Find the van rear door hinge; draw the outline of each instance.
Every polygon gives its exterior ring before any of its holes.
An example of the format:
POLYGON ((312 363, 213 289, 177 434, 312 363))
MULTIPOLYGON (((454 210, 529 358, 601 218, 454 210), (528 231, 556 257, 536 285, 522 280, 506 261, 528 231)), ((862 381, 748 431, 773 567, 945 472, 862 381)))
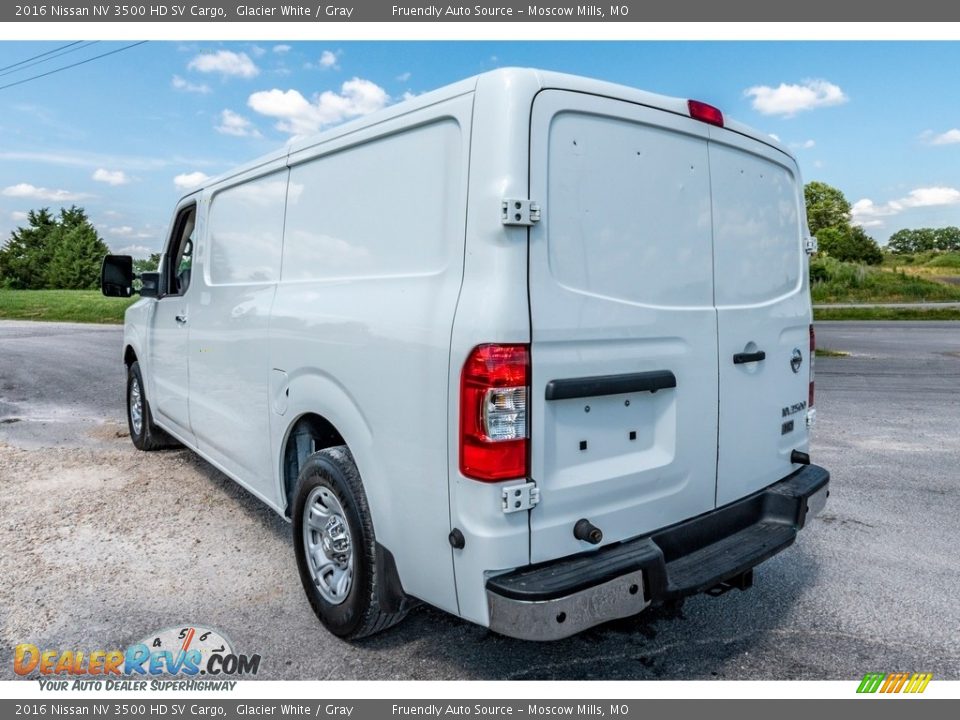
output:
POLYGON ((530 510, 538 504, 540 497, 539 490, 534 482, 531 481, 525 484, 506 487, 502 489, 502 509, 504 513, 510 513, 530 510))
POLYGON ((501 214, 501 218, 502 224, 509 226, 532 226, 540 220, 540 207, 538 203, 528 199, 509 198, 502 201, 501 214))
POLYGON ((818 239, 814 236, 810 236, 806 238, 804 246, 805 251, 809 256, 818 252, 818 239))

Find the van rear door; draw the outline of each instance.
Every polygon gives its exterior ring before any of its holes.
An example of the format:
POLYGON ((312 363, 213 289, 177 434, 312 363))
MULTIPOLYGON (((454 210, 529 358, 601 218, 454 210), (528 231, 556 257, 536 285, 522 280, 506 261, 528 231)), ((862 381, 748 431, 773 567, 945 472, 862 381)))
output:
POLYGON ((714 288, 708 126, 686 117, 639 105, 569 91, 549 90, 538 93, 532 108, 530 197, 543 204, 542 219, 530 229, 529 280, 531 323, 531 476, 540 489, 540 502, 530 514, 532 563, 591 549, 591 545, 574 537, 573 526, 583 517, 602 530, 604 545, 659 528, 713 509, 716 495, 718 386, 717 318, 713 298, 714 288))
POLYGON ((730 130, 712 127, 709 155, 711 169, 715 283, 718 324, 720 398, 717 489, 717 506, 721 506, 779 480, 796 468, 789 459, 792 449, 807 450, 806 405, 808 397, 810 303, 804 268, 806 261, 804 211, 797 168, 792 159, 774 148, 730 130))

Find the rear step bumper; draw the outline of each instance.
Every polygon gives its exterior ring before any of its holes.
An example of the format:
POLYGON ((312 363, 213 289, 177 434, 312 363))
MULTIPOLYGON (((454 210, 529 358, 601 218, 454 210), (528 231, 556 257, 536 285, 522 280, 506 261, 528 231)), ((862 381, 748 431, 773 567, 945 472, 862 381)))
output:
POLYGON ((603 622, 636 614, 652 604, 697 593, 749 586, 749 570, 791 545, 807 520, 822 510, 829 492, 829 472, 817 465, 807 465, 766 489, 711 512, 655 532, 589 552, 529 566, 490 578, 486 584, 491 629, 499 633, 527 640, 554 640, 569 636, 603 622))

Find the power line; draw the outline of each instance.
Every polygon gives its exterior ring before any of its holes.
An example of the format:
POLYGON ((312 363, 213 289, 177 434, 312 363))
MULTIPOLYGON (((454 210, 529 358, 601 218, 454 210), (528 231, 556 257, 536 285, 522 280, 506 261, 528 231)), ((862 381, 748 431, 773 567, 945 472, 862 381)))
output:
POLYGON ((0 77, 20 72, 28 68, 63 56, 89 47, 94 44, 100 41, 91 41, 78 47, 74 47, 58 54, 36 60, 24 65, 28 61, 23 61, 23 63, 17 63, 23 67, 16 67, 12 69, 8 69, 4 72, 0 72, 0 77))
POLYGON ((101 58, 109 56, 132 48, 144 44, 149 41, 139 41, 111 51, 80 61, 40 74, 23 79, 15 82, 0 86, 0 90, 5 89, 19 85, 38 79, 85 64, 101 58))
POLYGON ((33 56, 19 62, 8 65, 0 68, 0 71, 4 71, 18 66, 34 60, 68 48, 81 43, 83 41, 76 41, 33 56))

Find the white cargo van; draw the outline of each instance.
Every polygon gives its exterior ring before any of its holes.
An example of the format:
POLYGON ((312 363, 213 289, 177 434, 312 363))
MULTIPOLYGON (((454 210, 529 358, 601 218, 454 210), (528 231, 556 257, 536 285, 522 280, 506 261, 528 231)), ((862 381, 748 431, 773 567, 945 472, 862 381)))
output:
MULTIPOLYGON (((775 140, 728 120, 714 107, 578 77, 526 69, 505 69, 474 77, 318 135, 206 183, 177 205, 159 273, 142 275, 141 299, 127 311, 124 338, 130 432, 136 446, 147 451, 178 440, 293 522, 297 563, 310 604, 332 633, 354 639, 389 627, 418 599, 509 636, 539 640, 557 639, 684 595, 749 587, 754 566, 789 546, 827 497, 829 475, 806 455, 813 412, 813 345, 807 255, 816 246, 806 227, 802 187, 795 159, 775 140)), ((104 294, 132 294, 130 258, 110 257, 104 262, 104 294)))

